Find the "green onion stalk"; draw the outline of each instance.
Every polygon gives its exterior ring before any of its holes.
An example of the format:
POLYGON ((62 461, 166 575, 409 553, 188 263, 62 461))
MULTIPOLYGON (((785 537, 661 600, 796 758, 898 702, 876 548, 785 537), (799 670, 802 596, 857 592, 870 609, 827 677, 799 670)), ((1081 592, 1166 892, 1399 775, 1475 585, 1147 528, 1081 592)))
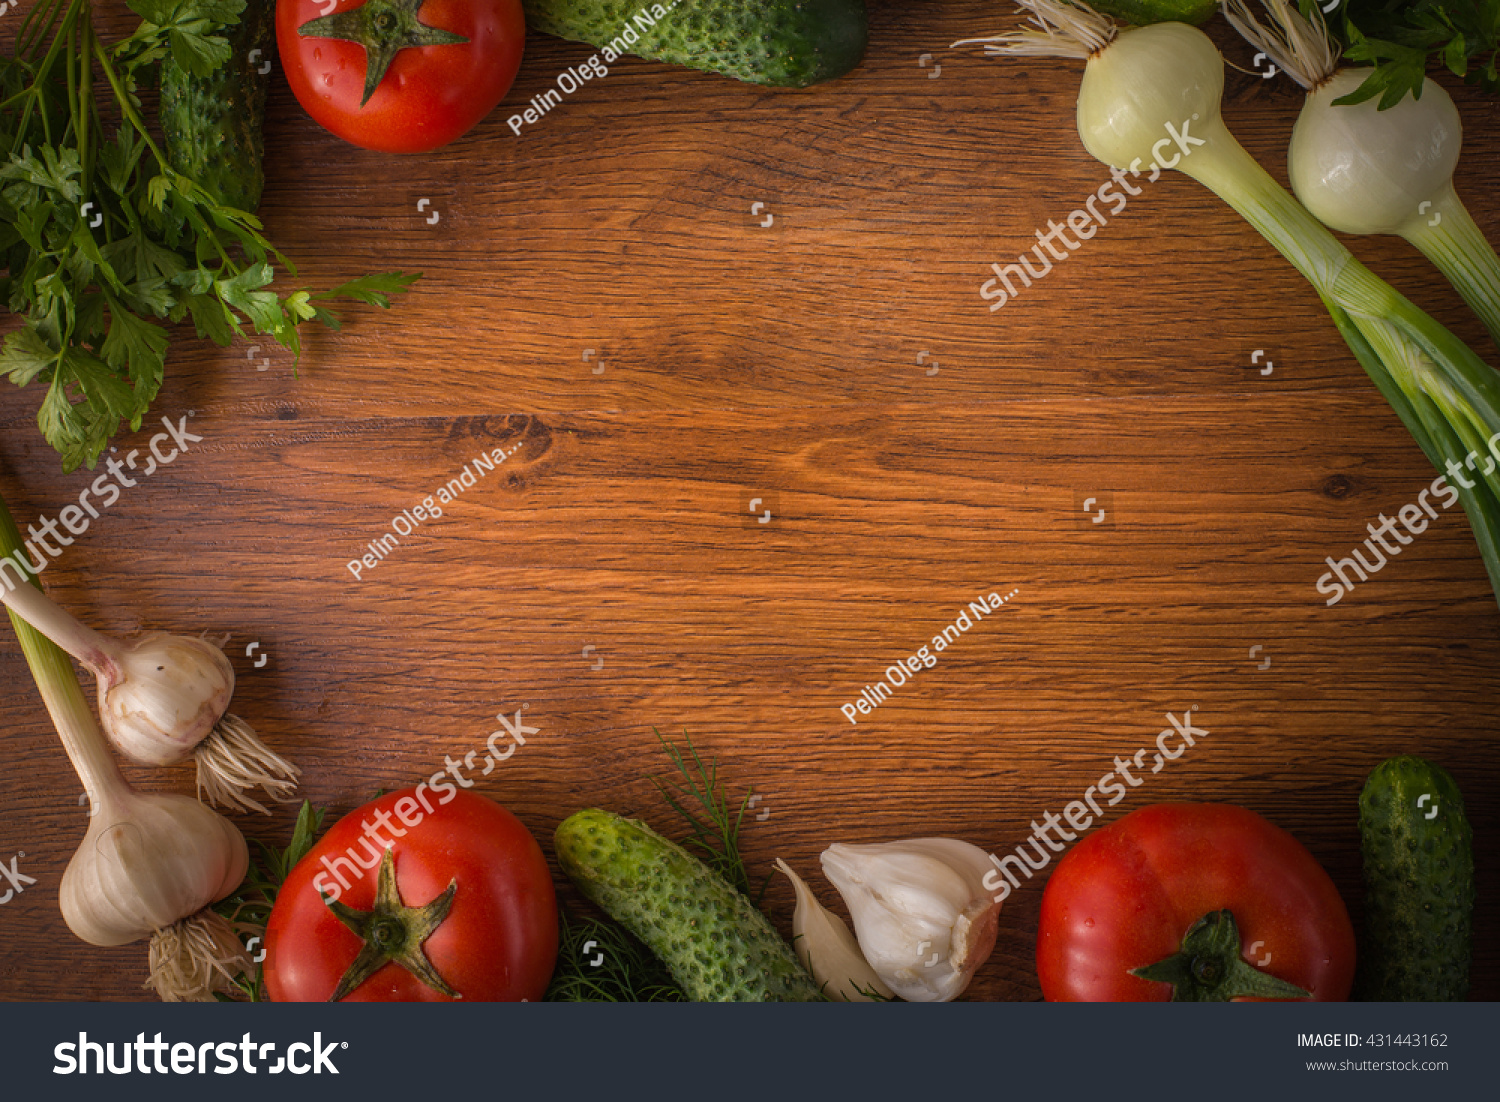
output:
POLYGON ((1252 44, 1308 92, 1288 149, 1288 175, 1295 197, 1326 226, 1341 233, 1399 235, 1420 250, 1443 272, 1500 344, 1500 261, 1455 191, 1453 177, 1462 146, 1462 122, 1456 106, 1443 87, 1425 76, 1412 96, 1403 96, 1394 105, 1369 99, 1348 103, 1372 71, 1368 68, 1339 68, 1339 53, 1316 6, 1303 15, 1286 0, 1261 0, 1266 19, 1258 18, 1246 0, 1226 0, 1225 18, 1252 44))
POLYGON ((980 43, 993 55, 1076 58, 1087 62, 1077 105, 1078 132, 1090 154, 1120 172, 1172 167, 1203 184, 1236 210, 1312 284, 1353 353, 1434 466, 1446 473, 1471 521, 1492 585, 1500 602, 1500 473, 1495 462, 1500 442, 1500 379, 1468 346, 1367 269, 1245 151, 1220 119, 1224 61, 1210 39, 1196 28, 1173 22, 1123 29, 1077 0, 1016 0, 1031 16, 1032 27, 954 44, 980 43))

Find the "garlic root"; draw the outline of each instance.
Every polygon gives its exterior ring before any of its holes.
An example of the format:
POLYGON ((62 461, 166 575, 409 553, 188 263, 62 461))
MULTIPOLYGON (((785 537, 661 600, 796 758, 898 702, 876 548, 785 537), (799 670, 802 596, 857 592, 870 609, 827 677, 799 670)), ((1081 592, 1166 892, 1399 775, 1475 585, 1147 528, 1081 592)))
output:
POLYGON ((162 1002, 212 1002, 215 990, 229 990, 237 974, 253 970, 253 963, 230 922, 212 909, 205 910, 154 932, 150 944, 150 976, 144 986, 154 988, 162 1002))
POLYGON ((267 808, 244 793, 258 786, 275 802, 289 802, 301 772, 299 768, 267 747, 258 737, 248 723, 234 715, 225 714, 212 731, 195 749, 199 797, 216 806, 269 813, 267 808))

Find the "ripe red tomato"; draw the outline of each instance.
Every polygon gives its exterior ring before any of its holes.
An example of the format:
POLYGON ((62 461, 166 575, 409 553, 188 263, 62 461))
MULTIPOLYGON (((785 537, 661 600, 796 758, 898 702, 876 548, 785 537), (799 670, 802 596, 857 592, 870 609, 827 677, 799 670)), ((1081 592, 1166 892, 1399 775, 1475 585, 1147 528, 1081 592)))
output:
POLYGON ((289 83, 306 112, 325 128, 356 145, 377 151, 408 153, 433 151, 466 133, 505 97, 520 67, 526 28, 521 0, 278 0, 276 18, 279 55, 289 83), (389 65, 365 103, 369 59, 375 57, 377 72, 381 55, 389 56, 389 65), (411 40, 446 40, 444 44, 402 46, 411 40), (462 36, 468 42, 453 42, 453 35, 462 36), (326 35, 347 35, 362 42, 326 35), (299 27, 315 32, 301 36, 299 27))
POLYGON ((549 983, 558 951, 558 922, 554 890, 546 861, 535 839, 515 817, 493 801, 442 782, 431 788, 425 784, 379 798, 340 819, 296 866, 280 890, 266 929, 265 987, 272 1001, 326 1001, 339 992, 341 982, 357 980, 341 1001, 450 1001, 442 986, 468 1001, 539 1001, 549 983))
MULTIPOLYGON (((1297 985, 1318 1001, 1347 1000, 1355 967, 1354 933, 1345 907, 1328 874, 1294 837, 1247 809, 1221 804, 1161 804, 1141 809, 1078 843, 1059 864, 1043 892, 1036 962, 1044 996, 1051 1001, 1165 1001, 1174 997, 1172 984, 1132 975, 1131 971, 1171 958, 1183 948, 1184 937, 1199 919, 1229 911, 1238 936, 1225 932, 1227 950, 1221 958, 1191 952, 1177 963, 1211 982, 1230 969, 1243 980, 1247 970, 1297 985)), ((1260 998, 1289 997, 1262 992, 1260 998)))

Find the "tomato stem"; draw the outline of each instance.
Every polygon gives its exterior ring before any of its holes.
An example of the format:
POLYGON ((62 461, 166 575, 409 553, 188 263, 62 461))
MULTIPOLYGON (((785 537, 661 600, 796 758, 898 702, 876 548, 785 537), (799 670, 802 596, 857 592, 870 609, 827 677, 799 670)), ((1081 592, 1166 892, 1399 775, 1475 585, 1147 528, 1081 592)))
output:
POLYGON ((341 979, 329 1001, 336 1002, 347 996, 388 963, 394 961, 428 986, 454 999, 463 997, 445 981, 425 955, 423 944, 447 917, 457 890, 456 880, 452 881, 444 892, 422 907, 410 908, 403 905, 395 883, 394 860, 391 849, 387 848, 382 857, 378 878, 376 901, 371 911, 363 913, 325 895, 325 903, 333 914, 363 941, 362 948, 341 979))
POLYGON ((1293 999, 1311 998, 1310 992, 1260 970, 1243 959, 1240 937, 1232 911, 1225 909, 1206 914, 1188 929, 1177 952, 1155 964, 1131 970, 1130 974, 1144 979, 1171 984, 1173 989, 1172 1001, 1225 1002, 1238 998, 1293 999))
POLYGON ((367 73, 361 108, 367 103, 383 79, 392 61, 403 48, 463 44, 470 41, 467 37, 422 23, 417 18, 425 0, 368 0, 363 4, 308 21, 298 28, 298 36, 339 39, 361 45, 367 54, 367 73))

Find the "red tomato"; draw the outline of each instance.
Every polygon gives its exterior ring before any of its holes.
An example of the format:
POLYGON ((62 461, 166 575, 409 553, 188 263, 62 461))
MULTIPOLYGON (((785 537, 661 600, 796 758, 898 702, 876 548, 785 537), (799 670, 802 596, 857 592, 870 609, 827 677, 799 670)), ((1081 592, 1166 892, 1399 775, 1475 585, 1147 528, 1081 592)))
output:
MULTIPOLYGON (((1209 967, 1234 966, 1233 958, 1305 990, 1317 1001, 1347 1000, 1355 967, 1354 933, 1345 907, 1328 874, 1295 838, 1248 809, 1221 804, 1161 804, 1141 809, 1078 843, 1059 864, 1043 892, 1036 962, 1044 996, 1052 1001, 1165 1001, 1173 998, 1173 985, 1131 975, 1131 970, 1155 964, 1178 952, 1190 927, 1205 916, 1228 909, 1238 929, 1238 946, 1209 967)), ((1205 963, 1188 957, 1195 969, 1205 963)))
POLYGON ((265 988, 273 1001, 328 1001, 362 953, 370 953, 376 968, 341 1001, 450 1001, 450 996, 418 977, 422 964, 465 1001, 539 1001, 549 983, 558 950, 558 922, 554 891, 546 861, 535 839, 514 816, 491 800, 447 785, 432 790, 425 785, 386 795, 350 813, 334 825, 294 869, 280 891, 266 928, 265 988), (368 914, 377 909, 377 888, 388 847, 395 893, 406 910, 403 921, 370 923, 363 941, 319 894, 326 891, 346 913, 368 914), (414 942, 419 952, 413 969, 379 954, 381 945, 409 951, 414 942), (418 912, 437 920, 430 934, 411 936, 418 912), (445 908, 442 900, 451 883, 455 887, 445 908), (436 794, 447 788, 447 803, 436 794))
POLYGON ((465 134, 505 97, 520 67, 526 28, 521 0, 278 0, 276 18, 279 55, 289 83, 303 108, 326 129, 358 146, 385 152, 414 153, 434 150, 465 134), (393 46, 415 35, 432 37, 431 32, 400 27, 414 7, 417 23, 469 39, 466 43, 400 47, 367 103, 360 105, 366 91, 368 49, 356 40, 300 34, 298 29, 316 20, 320 31, 385 37, 393 46), (365 31, 348 29, 357 19, 380 29, 365 31), (347 23, 334 30, 327 21, 342 18, 347 23))

